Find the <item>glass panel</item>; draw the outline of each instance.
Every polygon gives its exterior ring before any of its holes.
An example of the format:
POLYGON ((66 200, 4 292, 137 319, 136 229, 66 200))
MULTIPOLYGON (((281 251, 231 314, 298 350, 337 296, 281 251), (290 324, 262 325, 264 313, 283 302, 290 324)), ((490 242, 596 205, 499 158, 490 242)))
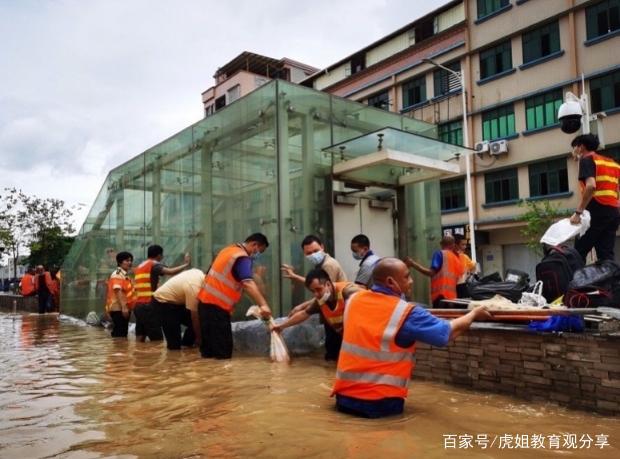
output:
MULTIPOLYGON (((123 249, 132 252, 137 263, 145 258, 147 247, 156 242, 164 247, 166 265, 177 265, 186 251, 192 253, 194 266, 206 269, 217 252, 228 244, 243 241, 250 233, 261 232, 269 238, 270 245, 258 264, 264 292, 275 314, 284 314, 297 302, 308 297, 303 288, 292 288, 290 283, 281 281, 279 268, 282 262, 294 264, 302 274, 309 268, 303 260, 299 244, 306 234, 314 233, 324 239, 328 250, 333 252, 332 191, 331 167, 339 159, 333 150, 323 151, 328 146, 386 128, 384 143, 406 151, 413 132, 427 137, 415 136, 416 153, 428 157, 449 158, 463 148, 436 143, 437 126, 280 81, 273 81, 221 109, 111 171, 93 205, 63 266, 62 308, 64 313, 84 317, 90 311, 103 311, 107 280, 116 265, 115 254, 123 249)), ((429 259, 434 245, 429 245, 430 238, 440 234, 439 180, 432 180, 424 184, 404 186, 401 204, 410 227, 401 244, 421 259, 429 259)), ((416 288, 423 299, 428 292, 428 282, 423 280, 416 288)), ((249 302, 244 299, 234 317, 241 318, 249 302)), ((354 155, 357 148, 347 146, 347 155, 354 155)), ((358 140, 361 149, 365 141, 358 140)))

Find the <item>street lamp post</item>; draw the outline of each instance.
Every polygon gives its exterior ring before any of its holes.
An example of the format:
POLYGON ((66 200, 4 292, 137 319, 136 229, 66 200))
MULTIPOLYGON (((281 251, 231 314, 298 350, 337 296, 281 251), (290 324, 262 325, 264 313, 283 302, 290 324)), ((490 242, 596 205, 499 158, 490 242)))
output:
POLYGON ((465 75, 463 71, 455 71, 436 62, 431 59, 423 59, 423 61, 446 71, 455 76, 459 79, 461 86, 463 110, 463 137, 464 147, 468 149, 465 156, 466 172, 467 200, 468 214, 468 219, 470 231, 471 257, 473 262, 477 263, 475 236, 474 220, 473 213, 473 202, 470 159, 471 161, 471 153, 469 141, 466 95, 465 88, 465 75))

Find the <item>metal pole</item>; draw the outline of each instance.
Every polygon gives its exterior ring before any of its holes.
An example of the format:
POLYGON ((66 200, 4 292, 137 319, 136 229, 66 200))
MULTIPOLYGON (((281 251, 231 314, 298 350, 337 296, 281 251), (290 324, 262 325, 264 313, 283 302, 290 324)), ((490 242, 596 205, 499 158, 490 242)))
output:
POLYGON ((461 69, 460 76, 462 91, 463 115, 463 135, 464 147, 467 148, 465 159, 466 167, 467 204, 468 208, 468 217, 470 233, 471 254, 471 258, 474 263, 477 263, 476 249, 473 207, 473 193, 471 177, 471 168, 470 164, 471 158, 471 153, 469 139, 466 97, 465 76, 464 72, 461 69))

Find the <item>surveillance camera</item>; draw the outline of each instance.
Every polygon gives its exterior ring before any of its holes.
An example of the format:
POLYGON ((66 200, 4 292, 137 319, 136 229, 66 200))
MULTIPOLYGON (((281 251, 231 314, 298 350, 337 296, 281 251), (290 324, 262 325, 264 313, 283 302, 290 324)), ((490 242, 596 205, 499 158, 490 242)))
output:
POLYGON ((583 112, 581 104, 575 95, 570 92, 566 94, 566 101, 559 107, 558 114, 558 119, 560 123, 561 130, 565 133, 570 134, 578 131, 581 127, 581 123, 583 112))

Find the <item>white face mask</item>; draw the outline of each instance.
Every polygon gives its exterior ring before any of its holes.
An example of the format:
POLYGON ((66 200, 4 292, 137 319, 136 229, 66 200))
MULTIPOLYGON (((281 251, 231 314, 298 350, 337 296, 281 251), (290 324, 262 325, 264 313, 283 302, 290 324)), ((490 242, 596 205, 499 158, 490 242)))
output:
POLYGON ((319 305, 322 305, 329 301, 331 294, 328 289, 325 293, 318 301, 319 305))
POLYGON ((309 262, 315 266, 319 265, 324 259, 326 255, 324 251, 319 251, 313 253, 306 256, 306 258, 309 262))

